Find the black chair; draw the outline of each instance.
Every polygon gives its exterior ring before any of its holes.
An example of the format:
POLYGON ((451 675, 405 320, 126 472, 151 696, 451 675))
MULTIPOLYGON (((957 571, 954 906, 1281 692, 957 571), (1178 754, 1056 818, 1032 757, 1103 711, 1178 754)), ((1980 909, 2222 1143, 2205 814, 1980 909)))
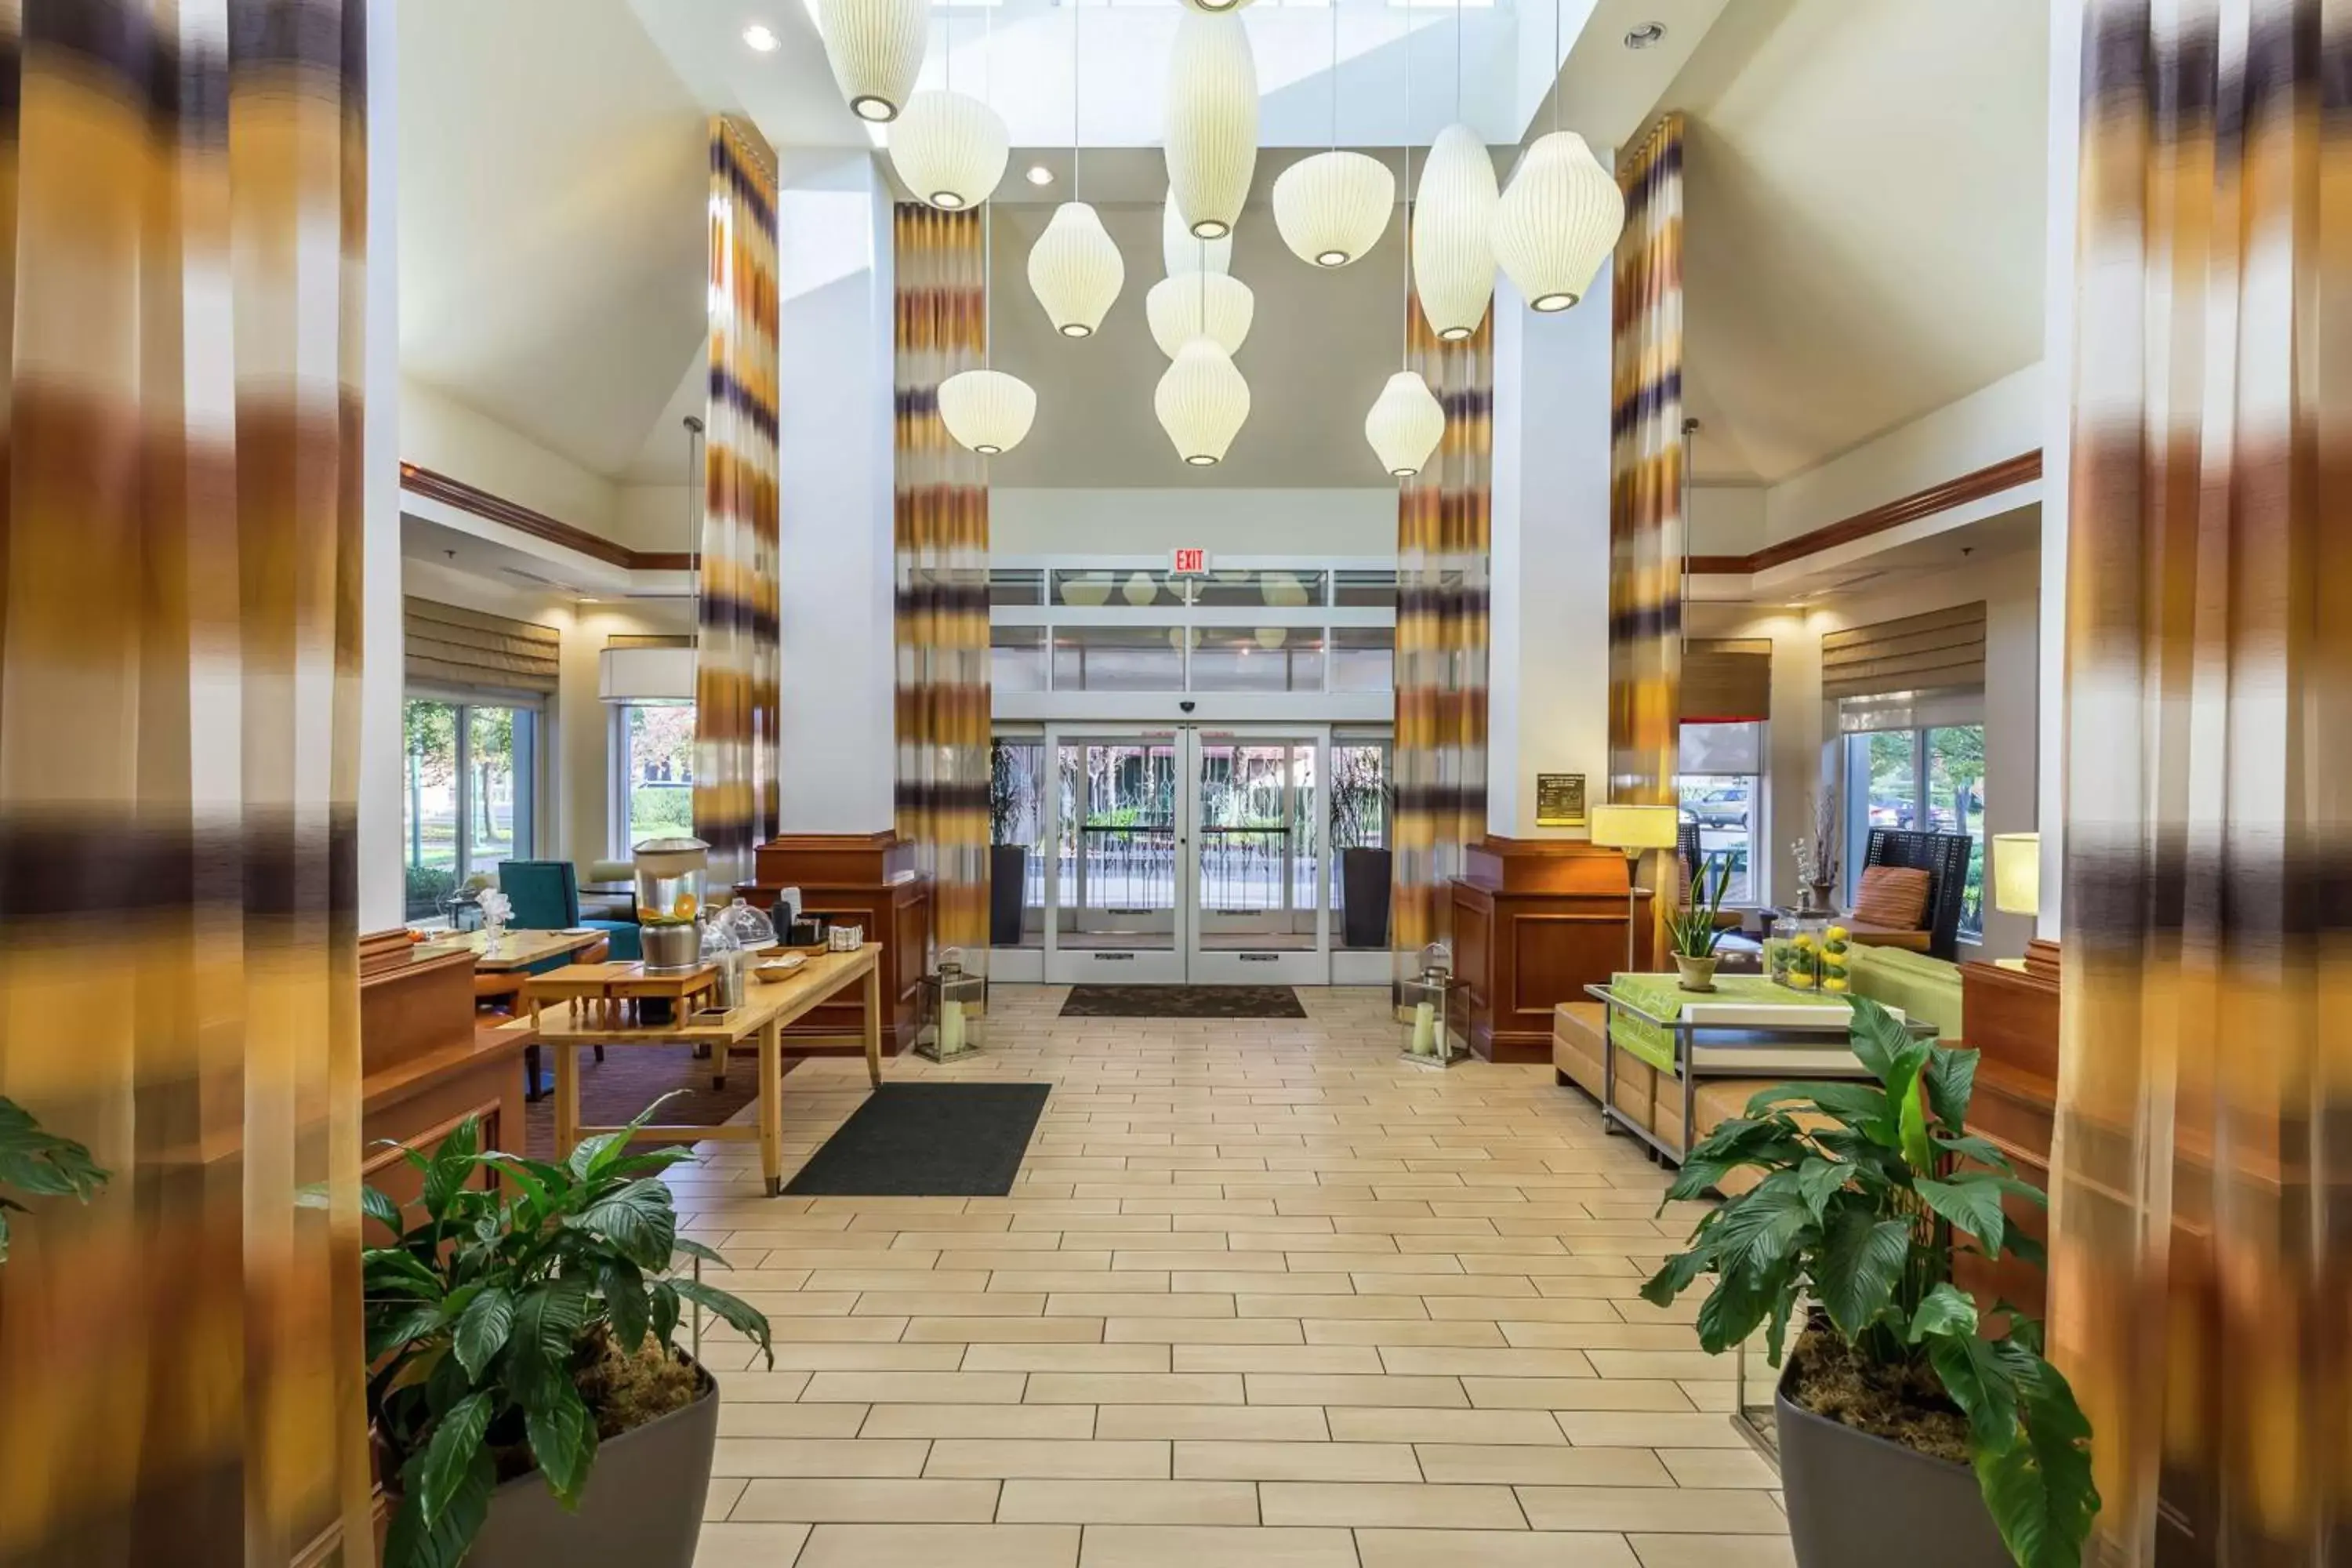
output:
POLYGON ((1972 841, 1969 835, 1874 827, 1868 835, 1864 867, 1884 866, 1927 870, 1930 879, 1926 918, 1929 955, 1948 962, 1957 959, 1957 931, 1965 903, 1967 876, 1972 841))

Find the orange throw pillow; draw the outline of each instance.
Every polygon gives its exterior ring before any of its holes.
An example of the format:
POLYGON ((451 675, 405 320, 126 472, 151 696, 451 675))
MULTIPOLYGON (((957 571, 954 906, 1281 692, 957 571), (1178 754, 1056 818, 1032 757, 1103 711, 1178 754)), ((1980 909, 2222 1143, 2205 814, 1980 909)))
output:
POLYGON ((1921 868, 1876 866, 1864 869, 1853 914, 1857 922, 1905 931, 1917 930, 1923 926, 1931 883, 1930 872, 1921 868))

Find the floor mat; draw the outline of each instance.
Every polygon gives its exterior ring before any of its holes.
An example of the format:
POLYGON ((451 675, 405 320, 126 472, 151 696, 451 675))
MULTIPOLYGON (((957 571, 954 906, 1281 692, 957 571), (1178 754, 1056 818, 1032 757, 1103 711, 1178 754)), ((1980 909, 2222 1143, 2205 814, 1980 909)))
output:
POLYGON ((871 1093, 783 1189, 787 1195, 868 1196, 998 1196, 1009 1194, 1051 1089, 1046 1083, 887 1083, 871 1093))
POLYGON ((1234 1019, 1260 1018, 1305 1019, 1307 1016, 1294 989, 1286 986, 1200 985, 1078 984, 1073 986, 1058 1016, 1065 1017, 1173 1018, 1234 1019))

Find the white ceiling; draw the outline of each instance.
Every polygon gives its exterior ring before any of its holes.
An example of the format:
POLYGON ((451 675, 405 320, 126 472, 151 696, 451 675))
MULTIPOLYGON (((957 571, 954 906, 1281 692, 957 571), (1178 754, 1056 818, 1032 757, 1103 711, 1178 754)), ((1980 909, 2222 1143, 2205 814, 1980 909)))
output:
POLYGON ((2042 350, 2048 20, 2047 0, 1983 0, 1966 5, 1905 0, 1737 0, 1700 47, 1668 100, 1686 110, 1685 388, 1689 412, 1702 422, 1694 470, 1700 482, 1778 482, 2037 361, 2042 350))

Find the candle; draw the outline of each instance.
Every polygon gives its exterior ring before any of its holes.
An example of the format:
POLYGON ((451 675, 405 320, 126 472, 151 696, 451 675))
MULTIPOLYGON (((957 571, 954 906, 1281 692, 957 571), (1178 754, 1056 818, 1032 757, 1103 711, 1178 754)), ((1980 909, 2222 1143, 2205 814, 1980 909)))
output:
POLYGON ((1423 1001, 1416 1005, 1413 1022, 1411 1048, 1412 1054, 1418 1056, 1435 1056, 1439 1054, 1435 1036, 1433 1003, 1423 1001))
POLYGON ((938 1043, 940 1055, 942 1059, 963 1051, 965 1036, 964 1005, 957 1000, 942 1000, 938 1043))

